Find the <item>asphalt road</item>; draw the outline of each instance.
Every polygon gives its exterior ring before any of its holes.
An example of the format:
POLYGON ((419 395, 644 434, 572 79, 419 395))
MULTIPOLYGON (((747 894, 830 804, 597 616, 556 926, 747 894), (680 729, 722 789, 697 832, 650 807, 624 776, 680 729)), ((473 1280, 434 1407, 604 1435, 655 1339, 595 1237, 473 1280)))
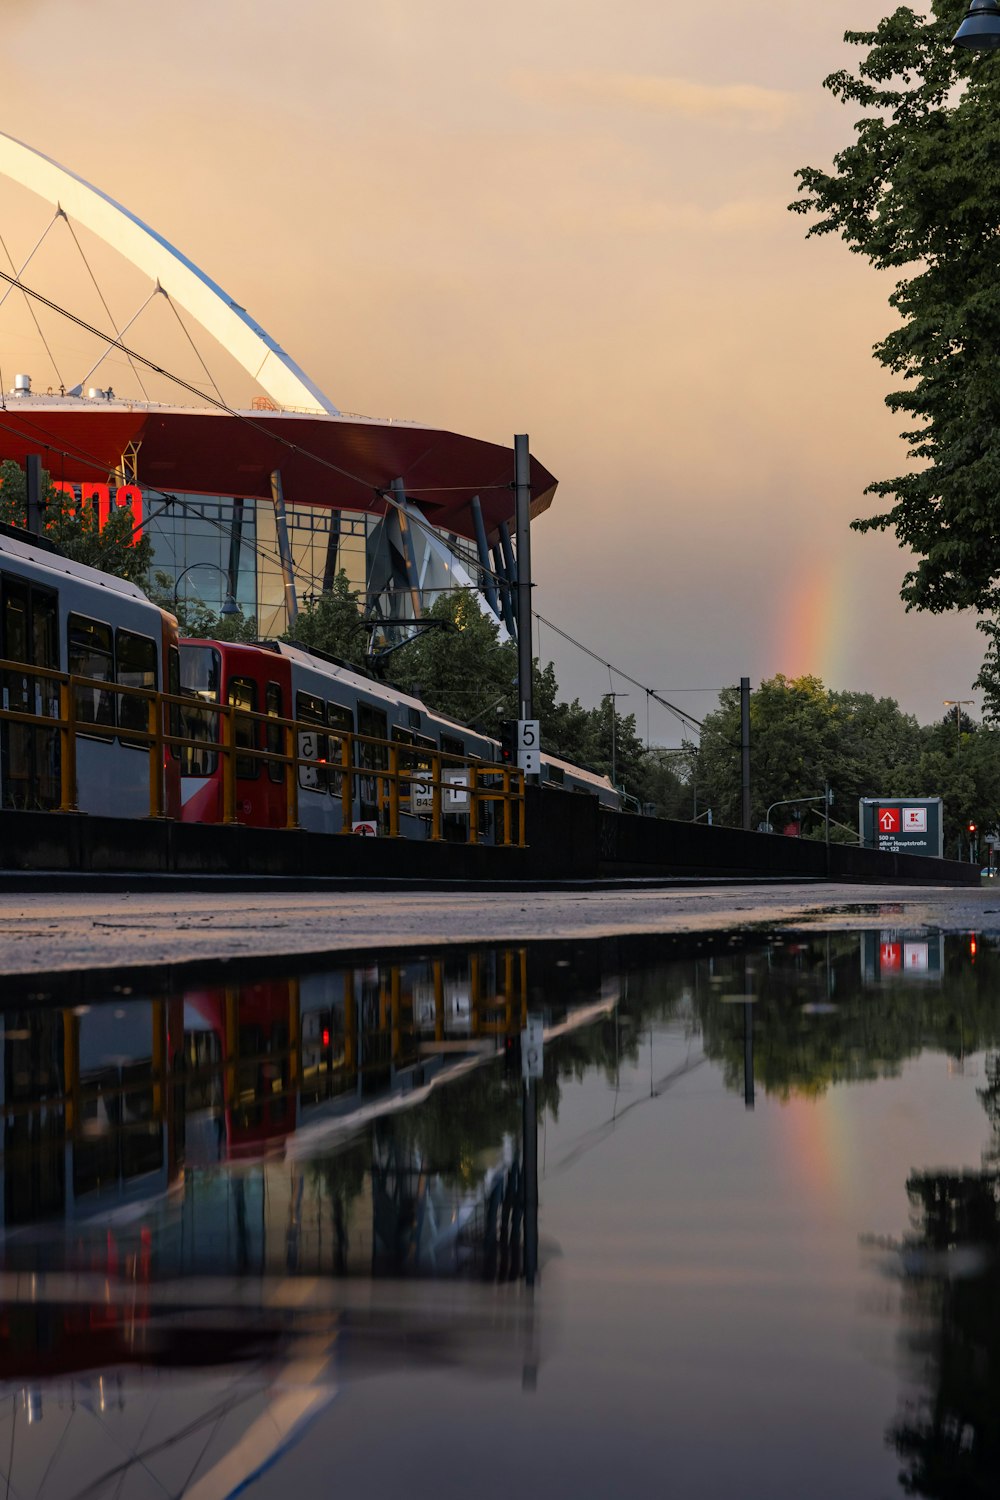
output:
POLYGON ((883 927, 1000 934, 1000 890, 791 883, 787 884, 526 891, 425 892, 393 891, 266 892, 201 891, 183 894, 142 890, 49 894, 0 892, 0 974, 21 975, 127 966, 330 952, 367 947, 381 950, 427 944, 593 937, 636 932, 686 933, 761 925, 807 926, 820 930, 883 927))

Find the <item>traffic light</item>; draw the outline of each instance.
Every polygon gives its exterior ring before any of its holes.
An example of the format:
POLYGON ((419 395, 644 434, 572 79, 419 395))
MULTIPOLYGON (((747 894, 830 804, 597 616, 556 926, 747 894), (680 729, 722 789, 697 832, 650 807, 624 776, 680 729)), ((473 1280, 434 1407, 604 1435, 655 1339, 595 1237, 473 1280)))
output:
POLYGON ((973 834, 976 832, 977 826, 975 822, 971 821, 967 824, 969 834, 973 834))
POLYGON ((500 761, 504 764, 515 764, 517 760, 517 750, 518 722, 513 719, 506 719, 501 722, 500 731, 500 761))

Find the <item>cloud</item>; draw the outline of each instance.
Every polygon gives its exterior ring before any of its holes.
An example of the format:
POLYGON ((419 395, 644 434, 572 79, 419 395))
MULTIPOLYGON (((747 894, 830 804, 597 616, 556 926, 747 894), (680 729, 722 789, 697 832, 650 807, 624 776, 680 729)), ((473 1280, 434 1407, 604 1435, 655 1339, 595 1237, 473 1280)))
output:
POLYGON ((784 126, 800 109, 800 97, 796 93, 747 84, 704 84, 688 79, 653 75, 583 71, 561 74, 520 71, 513 78, 516 87, 534 96, 565 104, 583 103, 689 120, 702 121, 772 132, 784 126))

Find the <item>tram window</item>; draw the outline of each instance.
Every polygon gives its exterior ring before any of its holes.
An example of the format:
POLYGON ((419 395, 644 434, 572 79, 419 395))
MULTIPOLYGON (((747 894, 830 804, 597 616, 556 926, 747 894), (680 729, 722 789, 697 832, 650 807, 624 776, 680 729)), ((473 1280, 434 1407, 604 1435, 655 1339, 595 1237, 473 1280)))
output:
MULTIPOLYGON (((327 788, 327 776, 328 745, 326 734, 317 729, 299 728, 298 733, 298 756, 305 760, 319 763, 299 766, 299 785, 306 789, 322 792, 327 788)), ((309 725, 325 725, 326 719, 324 700, 301 691, 296 694, 296 719, 309 725)))
MULTIPOLYGON (((268 682, 265 689, 265 710, 269 718, 279 718, 283 716, 282 689, 278 683, 268 682)), ((265 727, 266 748, 271 755, 279 755, 284 753, 284 731, 281 725, 268 723, 265 727)), ((283 763, 276 760, 269 760, 267 764, 268 778, 275 783, 284 782, 285 770, 283 763)))
MULTIPOLYGON (((328 721, 331 729, 345 733, 353 733, 354 729, 353 711, 349 708, 329 701, 327 705, 328 721)), ((343 741, 340 734, 335 733, 330 735, 329 748, 331 767, 343 763, 343 741)), ((342 775, 331 769, 329 788, 331 795, 340 796, 342 792, 342 775)))
MULTIPOLYGON (((387 713, 361 701, 358 705, 358 734, 374 739, 387 740, 388 734, 387 713)), ((363 768, 377 770, 386 769, 388 764, 388 749, 386 745, 360 743, 359 748, 359 763, 363 768)))
POLYGON ((440 742, 442 754, 463 758, 465 757, 465 746, 464 741, 457 737, 442 733, 440 742))
MULTIPOLYGON (((181 692, 180 673, 180 653, 177 646, 172 645, 168 646, 168 691, 172 696, 179 697, 181 692)), ((180 711, 178 705, 172 704, 169 710, 168 722, 170 735, 180 735, 180 711)), ((180 750, 178 746, 172 745, 169 750, 173 759, 180 759, 180 750)))
MULTIPOLYGON (((119 628, 116 632, 116 679, 118 685, 155 690, 157 681, 157 650, 153 640, 119 628)), ((121 729, 148 730, 149 716, 148 700, 121 693, 119 697, 118 723, 121 729)), ((146 748, 141 741, 126 741, 123 734, 122 741, 146 748)))
POLYGON ((198 703, 218 704, 221 664, 219 653, 211 647, 183 645, 180 651, 180 688, 182 696, 190 696, 191 702, 182 706, 179 716, 179 732, 182 737, 201 742, 181 750, 181 772, 183 776, 206 777, 216 774, 219 752, 207 747, 219 739, 219 715, 207 708, 199 707, 198 703))
POLYGON ((113 638, 110 626, 79 615, 71 614, 68 620, 68 669, 70 674, 89 679, 89 684, 75 688, 76 721, 81 724, 113 725, 115 721, 114 693, 97 684, 114 682, 113 638))
POLYGON ((545 769, 547 772, 547 779, 557 785, 565 785, 565 772, 564 768, 549 762, 545 769))
MULTIPOLYGON (((248 716, 257 710, 257 686, 251 679, 231 676, 228 688, 228 704, 237 709, 233 725, 234 744, 239 749, 257 749, 256 721, 248 716)), ((254 757, 236 755, 236 778, 241 779, 258 779, 261 762, 254 757)))

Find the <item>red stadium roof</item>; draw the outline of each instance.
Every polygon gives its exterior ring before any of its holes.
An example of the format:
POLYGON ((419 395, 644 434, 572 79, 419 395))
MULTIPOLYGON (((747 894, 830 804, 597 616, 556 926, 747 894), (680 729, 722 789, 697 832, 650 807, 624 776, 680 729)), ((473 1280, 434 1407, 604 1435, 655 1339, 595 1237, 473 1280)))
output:
MULTIPOLYGON (((513 448, 413 424, 352 417, 303 414, 272 410, 231 414, 199 409, 133 404, 113 400, 31 395, 9 398, 0 415, 0 458, 24 462, 25 455, 37 452, 55 480, 104 482, 121 467, 124 452, 137 445, 137 483, 152 490, 271 499, 270 473, 280 468, 286 503, 355 511, 383 511, 386 505, 379 493, 401 476, 408 497, 416 502, 433 525, 469 538, 475 536, 469 502, 478 494, 490 540, 501 521, 513 521, 513 448)), ((558 481, 534 458, 531 462, 532 516, 549 507, 558 481)))

